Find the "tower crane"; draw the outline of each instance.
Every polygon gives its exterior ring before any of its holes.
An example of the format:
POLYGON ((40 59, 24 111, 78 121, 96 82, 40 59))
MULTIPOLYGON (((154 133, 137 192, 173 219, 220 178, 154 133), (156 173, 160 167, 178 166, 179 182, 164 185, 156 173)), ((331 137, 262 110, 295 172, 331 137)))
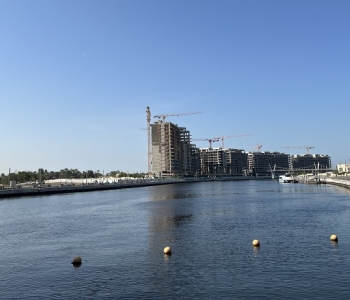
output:
POLYGON ((179 116, 183 115, 198 114, 203 112, 187 112, 189 113, 185 113, 171 114, 167 114, 155 115, 154 118, 162 119, 163 123, 164 122, 166 117, 173 116, 179 116))
POLYGON ((257 146, 253 147, 253 149, 258 149, 258 152, 260 152, 260 150, 262 146, 262 145, 258 143, 257 146))
POLYGON ((217 142, 221 139, 217 138, 195 138, 197 139, 192 139, 192 141, 208 141, 209 143, 209 148, 212 148, 212 144, 213 142, 217 142))
POLYGON ((286 146, 281 148, 289 148, 287 149, 292 148, 302 148, 306 149, 306 154, 309 154, 309 150, 315 148, 314 146, 286 146))
POLYGON ((148 175, 151 175, 152 168, 151 167, 152 158, 151 143, 151 132, 150 128, 151 114, 150 108, 148 105, 146 108, 147 130, 148 140, 148 175))
POLYGON ((224 148, 224 139, 227 138, 233 138, 245 136, 250 136, 253 134, 245 134, 243 135, 239 135, 223 136, 213 138, 216 139, 220 140, 221 138, 222 144, 222 148, 224 148))

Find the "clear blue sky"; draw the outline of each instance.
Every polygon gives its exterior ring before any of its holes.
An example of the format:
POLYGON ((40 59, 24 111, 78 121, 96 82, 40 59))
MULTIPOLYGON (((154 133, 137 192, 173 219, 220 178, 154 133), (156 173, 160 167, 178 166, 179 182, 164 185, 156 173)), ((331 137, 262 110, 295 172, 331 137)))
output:
MULTIPOLYGON (((0 172, 46 169, 55 171, 65 168, 72 168, 110 171, 119 170, 132 172, 147 171, 147 142, 146 125, 146 106, 150 106, 153 115, 202 111, 202 114, 169 117, 167 120, 188 128, 194 138, 211 138, 215 136, 253 134, 252 136, 225 139, 225 146, 250 151, 259 143, 263 145, 260 151, 277 151, 295 154, 306 153, 304 148, 286 149, 282 146, 314 146, 310 153, 331 155, 333 165, 350 161, 349 114, 350 70, 350 1, 295 0, 291 1, 271 0, 222 1, 190 0, 183 1, 149 0, 106 0, 102 1, 76 0, 49 1, 45 0, 0 0, 0 105, 1 117, 0 172)), ((198 147, 208 147, 208 142, 197 142, 198 147)))

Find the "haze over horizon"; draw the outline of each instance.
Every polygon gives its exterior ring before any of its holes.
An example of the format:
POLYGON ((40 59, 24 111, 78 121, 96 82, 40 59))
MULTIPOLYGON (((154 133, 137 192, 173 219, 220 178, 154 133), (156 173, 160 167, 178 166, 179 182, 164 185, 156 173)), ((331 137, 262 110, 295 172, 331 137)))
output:
MULTIPOLYGON (((345 0, 333 1, 317 0, 271 1, 221 1, 195 0, 191 1, 81 0, 67 1, 19 0, 0 2, 0 94, 2 129, 0 153, 0 173, 44 169, 55 171, 66 168, 72 169, 136 172, 147 172, 147 132, 141 129, 146 127, 146 107, 150 106, 153 124, 155 115, 199 112, 203 113, 166 118, 166 120, 187 128, 194 138, 211 138, 228 135, 253 135, 225 139, 225 147, 254 151, 259 142, 262 146, 261 151, 276 151, 293 154, 307 153, 305 148, 282 148, 286 146, 300 147, 311 146, 310 154, 326 154, 331 156, 333 166, 350 161, 347 115, 349 111, 350 69, 350 2, 345 0)), ((197 141, 197 147, 208 147, 208 141, 197 141)), ((217 148, 221 142, 212 145, 217 148)))

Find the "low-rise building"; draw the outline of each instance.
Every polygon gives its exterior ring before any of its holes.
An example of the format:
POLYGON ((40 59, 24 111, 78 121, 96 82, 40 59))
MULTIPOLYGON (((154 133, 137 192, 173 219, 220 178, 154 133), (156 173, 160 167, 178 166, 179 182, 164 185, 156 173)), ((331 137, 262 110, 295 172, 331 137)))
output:
POLYGON ((336 168, 338 172, 339 173, 350 173, 350 164, 343 163, 345 164, 338 164, 337 163, 336 168))

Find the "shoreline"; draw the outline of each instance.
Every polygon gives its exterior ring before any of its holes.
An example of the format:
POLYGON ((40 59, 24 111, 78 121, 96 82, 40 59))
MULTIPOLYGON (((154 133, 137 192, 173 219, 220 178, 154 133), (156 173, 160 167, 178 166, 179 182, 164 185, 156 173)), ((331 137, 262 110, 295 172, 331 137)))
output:
MULTIPOLYGON (((0 189, 0 199, 15 198, 21 197, 36 196, 53 195, 58 194, 77 193, 99 191, 123 189, 128 188, 132 188, 154 186, 173 184, 198 182, 219 181, 230 181, 253 180, 274 180, 270 177, 233 177, 229 178, 199 178, 177 179, 169 178, 171 179, 157 179, 149 180, 145 179, 132 181, 127 179, 123 182, 114 183, 82 184, 48 184, 28 186, 18 186, 11 188, 0 189)), ((328 184, 342 187, 350 189, 350 177, 345 179, 322 178, 322 184, 328 184)), ((308 184, 311 182, 298 182, 304 184, 308 184)))
POLYGON ((339 179, 328 178, 324 179, 326 184, 329 184, 342 187, 345 188, 350 189, 350 178, 344 179, 339 179))
POLYGON ((258 178, 252 177, 233 177, 231 178, 208 178, 174 179, 167 179, 149 180, 145 179, 132 181, 128 180, 124 182, 112 183, 84 184, 76 185, 78 184, 47 184, 28 186, 17 186, 12 188, 8 188, 0 190, 0 199, 19 197, 37 196, 46 195, 87 192, 97 191, 114 190, 128 188, 132 188, 153 186, 173 184, 198 182, 217 181, 229 181, 252 180, 268 180, 272 177, 262 177, 258 178))

